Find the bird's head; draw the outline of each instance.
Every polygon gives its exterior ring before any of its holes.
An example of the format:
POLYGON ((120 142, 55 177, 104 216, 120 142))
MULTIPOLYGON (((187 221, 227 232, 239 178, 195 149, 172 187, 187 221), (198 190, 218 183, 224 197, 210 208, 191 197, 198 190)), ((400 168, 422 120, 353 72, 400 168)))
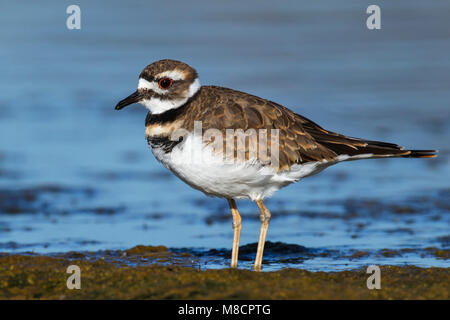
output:
POLYGON ((159 114, 171 109, 175 109, 181 106, 200 89, 200 85, 196 70, 184 63, 179 61, 166 59, 154 62, 146 67, 141 73, 139 77, 138 87, 136 91, 126 98, 122 100, 116 105, 115 109, 119 110, 133 103, 139 103, 143 105, 154 114, 159 114))

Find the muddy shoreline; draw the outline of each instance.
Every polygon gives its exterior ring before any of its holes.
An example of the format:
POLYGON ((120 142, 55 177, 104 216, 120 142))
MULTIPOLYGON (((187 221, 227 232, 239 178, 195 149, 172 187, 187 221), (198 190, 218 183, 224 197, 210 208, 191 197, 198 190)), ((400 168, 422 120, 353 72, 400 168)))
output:
MULTIPOLYGON (((193 262, 197 257, 188 252, 174 252, 162 246, 150 247, 138 246, 127 250, 83 253, 73 252, 52 255, 0 253, 0 299, 449 299, 450 288, 449 284, 450 270, 446 268, 421 268, 413 266, 380 266, 381 274, 381 290, 371 290, 367 289, 367 278, 371 275, 366 273, 366 268, 336 272, 314 272, 298 269, 288 268, 277 271, 259 273, 243 269, 233 270, 226 268, 214 270, 204 270, 193 262), (68 290, 66 283, 69 276, 66 268, 71 265, 77 265, 81 271, 81 290, 68 290)), ((356 253, 354 258, 360 257, 356 253)))

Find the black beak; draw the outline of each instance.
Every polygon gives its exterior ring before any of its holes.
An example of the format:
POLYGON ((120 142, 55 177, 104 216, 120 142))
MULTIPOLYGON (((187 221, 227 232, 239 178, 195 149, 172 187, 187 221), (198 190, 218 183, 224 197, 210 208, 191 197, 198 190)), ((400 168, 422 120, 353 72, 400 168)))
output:
POLYGON ((115 110, 119 110, 131 104, 136 103, 140 101, 142 97, 141 93, 138 91, 136 91, 124 99, 122 100, 116 105, 115 110))

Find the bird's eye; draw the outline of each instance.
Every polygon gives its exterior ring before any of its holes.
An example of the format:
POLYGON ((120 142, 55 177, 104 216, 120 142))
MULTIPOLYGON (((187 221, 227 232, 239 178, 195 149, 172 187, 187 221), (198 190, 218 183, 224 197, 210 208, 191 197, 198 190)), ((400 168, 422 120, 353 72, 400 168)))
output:
POLYGON ((159 88, 166 90, 167 88, 168 90, 169 86, 170 88, 173 82, 172 79, 168 78, 163 78, 159 80, 158 85, 159 83, 159 88))

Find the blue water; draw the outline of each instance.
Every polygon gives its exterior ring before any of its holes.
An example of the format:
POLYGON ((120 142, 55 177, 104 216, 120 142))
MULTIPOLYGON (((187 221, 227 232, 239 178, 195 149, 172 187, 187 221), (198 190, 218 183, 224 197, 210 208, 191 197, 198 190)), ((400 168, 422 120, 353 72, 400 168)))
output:
MULTIPOLYGON (((370 31, 365 26, 367 1, 289 1, 275 4, 271 1, 188 2, 184 1, 77 1, 82 13, 81 30, 67 30, 65 10, 71 1, 6 2, 0 11, 0 186, 2 192, 55 186, 67 188, 64 192, 48 193, 38 191, 37 209, 26 209, 17 214, 0 211, 0 251, 14 252, 31 251, 44 253, 77 250, 96 250, 128 248, 138 244, 199 248, 230 248, 232 237, 231 221, 215 220, 213 216, 229 214, 225 200, 208 198, 179 181, 154 159, 144 140, 145 109, 137 106, 114 112, 115 104, 136 89, 138 73, 149 63, 164 58, 183 60, 197 69, 202 83, 230 87, 276 101, 313 120, 328 129, 352 136, 395 142, 409 148, 441 150, 437 159, 403 159, 360 161, 341 164, 280 191, 266 204, 273 212, 291 212, 273 216, 267 240, 301 245, 310 248, 377 250, 385 248, 420 248, 445 246, 436 239, 449 235, 449 193, 441 192, 450 188, 450 37, 449 2, 399 1, 382 3, 382 30, 370 31), (365 215, 349 220, 338 217, 346 214, 346 201, 369 199, 388 206, 394 203, 408 204, 412 199, 422 197, 443 203, 443 207, 428 206, 418 213, 402 215, 389 214, 365 215), (359 222, 368 225, 358 235, 354 234, 359 222), (313 214, 326 212, 339 216, 335 218, 313 214)), ((241 244, 256 242, 259 228, 256 205, 241 200, 238 204, 244 216, 241 244)), ((445 265, 446 260, 414 257, 369 260, 360 263, 408 263, 418 265, 445 265)), ((334 261, 324 258, 297 267, 328 270, 334 261)))

